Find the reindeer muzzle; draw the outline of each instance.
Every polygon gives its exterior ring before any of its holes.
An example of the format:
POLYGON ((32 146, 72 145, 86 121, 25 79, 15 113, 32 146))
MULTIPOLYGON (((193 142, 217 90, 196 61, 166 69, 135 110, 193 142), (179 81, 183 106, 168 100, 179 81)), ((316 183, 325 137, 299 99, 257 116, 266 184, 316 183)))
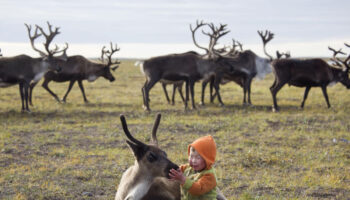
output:
POLYGON ((115 79, 116 78, 112 77, 110 78, 109 79, 110 83, 111 82, 115 81, 115 79))
POLYGON ((59 66, 58 66, 55 71, 58 72, 58 73, 62 71, 62 68, 59 66))
POLYGON ((169 162, 169 163, 166 169, 165 168, 165 173, 168 179, 169 177, 170 179, 169 174, 169 173, 171 169, 175 169, 175 170, 179 169, 179 166, 175 164, 170 161, 169 162))

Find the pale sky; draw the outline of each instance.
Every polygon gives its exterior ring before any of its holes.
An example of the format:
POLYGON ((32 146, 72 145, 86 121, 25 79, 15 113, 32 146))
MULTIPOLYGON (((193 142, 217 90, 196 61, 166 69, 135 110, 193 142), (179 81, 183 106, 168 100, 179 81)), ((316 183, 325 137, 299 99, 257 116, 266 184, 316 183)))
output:
MULTIPOLYGON (((24 23, 37 24, 46 28, 46 20, 54 26, 60 27, 61 34, 56 37, 54 42, 60 44, 67 42, 70 44, 68 55, 79 54, 89 57, 99 57, 102 46, 107 45, 111 41, 118 44, 121 50, 116 56, 145 58, 170 53, 178 53, 191 50, 201 51, 193 45, 189 24, 195 24, 197 19, 210 22, 227 24, 231 32, 219 40, 220 44, 230 45, 232 37, 241 42, 245 49, 251 49, 262 57, 262 42, 256 31, 268 29, 275 33, 275 38, 266 46, 269 53, 275 55, 276 50, 285 51, 289 50, 294 57, 313 57, 330 56, 331 52, 327 49, 329 45, 336 48, 343 48, 345 52, 350 52, 349 48, 344 47, 343 42, 350 43, 350 21, 348 9, 350 5, 349 0, 248 0, 241 1, 231 0, 142 0, 101 0, 97 1, 85 0, 0 0, 0 47, 4 56, 11 56, 23 53, 34 56, 39 56, 31 49, 24 23)), ((206 40, 201 40, 205 46, 206 40)))

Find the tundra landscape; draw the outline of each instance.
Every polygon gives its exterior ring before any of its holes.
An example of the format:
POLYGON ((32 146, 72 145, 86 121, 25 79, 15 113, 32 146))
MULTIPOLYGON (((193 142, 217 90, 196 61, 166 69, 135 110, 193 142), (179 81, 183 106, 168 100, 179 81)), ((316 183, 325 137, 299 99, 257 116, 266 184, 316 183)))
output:
MULTIPOLYGON (((279 113, 272 112, 272 98, 269 88, 275 79, 271 72, 264 80, 253 80, 251 92, 252 106, 242 104, 242 89, 232 82, 222 86, 220 91, 224 106, 220 106, 216 99, 212 105, 207 98, 205 107, 199 105, 201 85, 195 84, 195 98, 198 108, 185 110, 180 95, 176 94, 175 105, 167 104, 160 82, 150 91, 151 112, 144 112, 141 89, 145 80, 139 68, 134 66, 135 60, 122 60, 119 68, 113 73, 116 81, 110 82, 101 78, 85 85, 86 95, 90 102, 85 104, 77 84, 71 91, 66 103, 59 103, 41 86, 43 79, 36 87, 30 113, 20 111, 20 99, 17 87, 1 88, 0 105, 0 199, 113 199, 123 172, 135 162, 132 152, 125 142, 126 138, 119 119, 121 113, 127 118, 129 129, 134 137, 146 143, 151 142, 151 131, 156 113, 162 113, 162 119, 157 132, 159 146, 167 153, 170 160, 177 164, 187 163, 187 145, 200 136, 211 134, 217 143, 217 160, 215 167, 218 178, 219 187, 228 199, 347 199, 350 195, 350 124, 349 120, 350 106, 350 92, 339 83, 327 89, 332 108, 327 108, 321 89, 311 89, 303 110, 300 106, 305 89, 285 86, 277 95, 281 109, 279 113)), ((51 82, 50 87, 62 99, 69 83, 61 83, 51 82)))

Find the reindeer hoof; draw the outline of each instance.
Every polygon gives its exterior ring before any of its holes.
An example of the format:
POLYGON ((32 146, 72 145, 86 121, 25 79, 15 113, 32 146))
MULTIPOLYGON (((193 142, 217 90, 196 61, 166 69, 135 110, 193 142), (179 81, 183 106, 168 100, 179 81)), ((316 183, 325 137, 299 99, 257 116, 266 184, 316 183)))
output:
POLYGON ((279 112, 279 109, 274 107, 273 107, 272 110, 272 112, 276 112, 274 113, 279 112))
POLYGON ((205 106, 205 104, 202 100, 199 104, 201 106, 205 106))

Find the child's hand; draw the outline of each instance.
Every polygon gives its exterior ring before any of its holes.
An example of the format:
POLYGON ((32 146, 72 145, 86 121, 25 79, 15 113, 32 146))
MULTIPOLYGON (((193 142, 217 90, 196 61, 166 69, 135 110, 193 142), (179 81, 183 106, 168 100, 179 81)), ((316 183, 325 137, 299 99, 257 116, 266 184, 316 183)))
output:
POLYGON ((180 182, 180 184, 184 184, 186 180, 186 177, 185 177, 180 169, 176 170, 175 169, 171 169, 169 175, 171 180, 175 180, 180 182))

